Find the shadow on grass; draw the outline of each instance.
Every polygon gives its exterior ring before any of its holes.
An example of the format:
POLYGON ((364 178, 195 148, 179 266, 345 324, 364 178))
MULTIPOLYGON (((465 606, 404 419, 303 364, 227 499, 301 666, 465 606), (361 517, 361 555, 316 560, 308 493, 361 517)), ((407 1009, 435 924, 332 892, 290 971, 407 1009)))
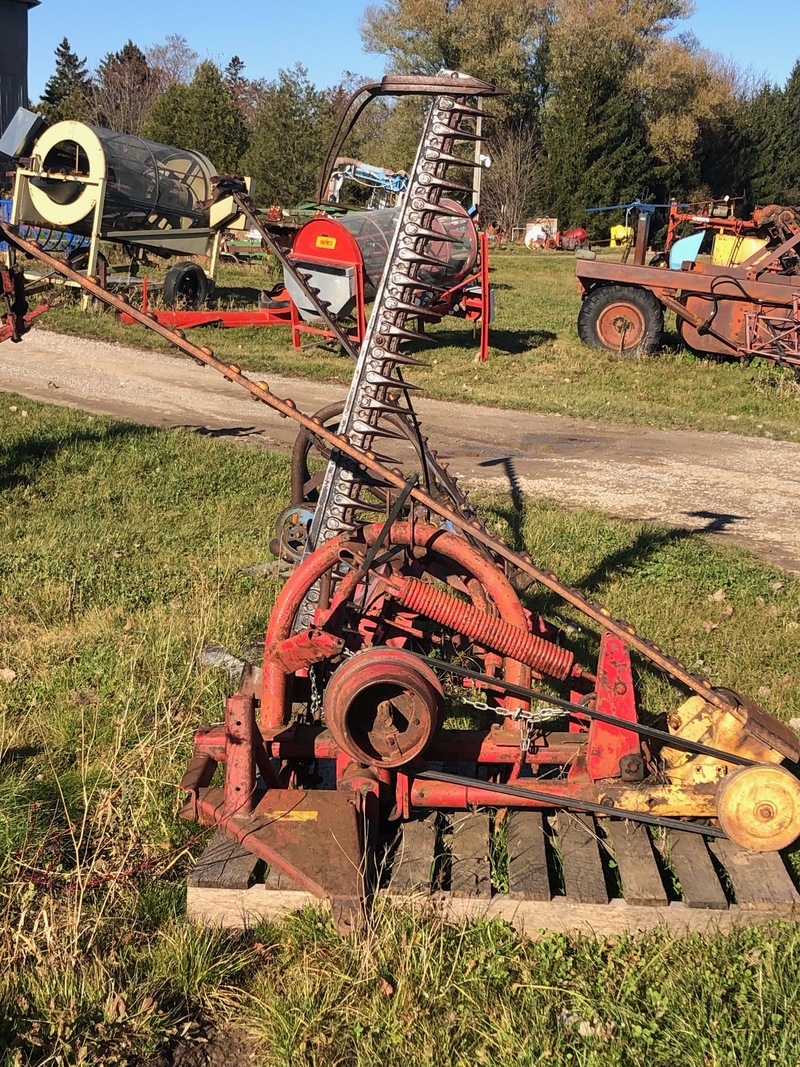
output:
POLYGON ((126 438, 130 436, 140 436, 156 432, 156 428, 139 426, 135 424, 121 423, 95 430, 84 430, 68 433, 62 436, 40 437, 35 435, 17 442, 8 449, 0 450, 0 491, 31 483, 37 471, 44 463, 56 459, 64 449, 79 443, 106 443, 117 438, 126 438), (22 469, 31 464, 35 469, 28 474, 22 473, 22 469))
POLYGON ((495 467, 500 468, 508 480, 510 497, 509 508, 493 508, 497 515, 506 521, 511 532, 510 541, 511 547, 516 551, 521 552, 525 551, 524 537, 523 532, 525 502, 521 486, 516 472, 513 458, 508 456, 485 461, 478 465, 486 468, 495 467))
POLYGON ((257 308, 260 294, 265 288, 269 288, 270 276, 265 272, 264 279, 265 284, 260 287, 241 286, 237 287, 227 287, 215 290, 211 299, 208 304, 208 310, 220 310, 253 309, 257 308))
MULTIPOLYGON (((633 573, 665 547, 702 535, 722 533, 747 517, 733 514, 704 511, 685 512, 688 517, 706 520, 705 525, 696 528, 678 527, 667 528, 651 527, 639 530, 624 547, 610 553, 595 566, 573 583, 588 599, 613 578, 633 573)), ((525 500, 515 468, 513 456, 484 462, 480 466, 500 468, 506 475, 510 499, 507 507, 494 505, 491 510, 509 525, 509 544, 517 551, 524 552, 525 500)), ((531 580, 523 579, 517 585, 525 606, 535 614, 546 615, 571 626, 570 621, 559 614, 564 600, 555 593, 531 580)), ((591 663, 597 653, 596 638, 586 631, 573 632, 570 628, 569 644, 580 662, 591 663)), ((643 667, 657 677, 662 672, 643 659, 643 667)), ((535 564, 546 565, 546 561, 533 560, 535 564)))
MULTIPOLYGON (((524 330, 490 329, 489 338, 490 349, 510 355, 520 355, 557 340, 557 333, 546 330, 524 330)), ((437 346, 450 347, 460 347, 464 345, 465 328, 460 330, 438 330, 430 335, 430 339, 436 342, 437 346)), ((429 347, 425 345, 425 350, 430 351, 429 347)))
POLYGON ((628 545, 610 554, 595 567, 580 578, 575 584, 585 593, 596 591, 612 578, 631 571, 645 562, 662 548, 702 535, 722 532, 747 517, 732 514, 698 511, 685 513, 689 517, 702 518, 707 520, 704 526, 694 528, 674 527, 666 529, 652 528, 640 530, 628 545))

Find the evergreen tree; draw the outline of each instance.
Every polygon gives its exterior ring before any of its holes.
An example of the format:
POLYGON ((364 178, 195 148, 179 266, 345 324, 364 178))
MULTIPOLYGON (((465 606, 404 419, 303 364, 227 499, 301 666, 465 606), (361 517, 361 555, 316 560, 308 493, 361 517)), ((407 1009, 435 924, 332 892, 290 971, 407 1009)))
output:
POLYGON ((767 174, 773 173, 773 201, 797 206, 800 202, 800 60, 798 60, 776 102, 777 106, 773 111, 774 127, 772 153, 769 152, 769 140, 765 148, 762 165, 767 174))
POLYGON ((66 36, 55 50, 56 63, 55 70, 47 82, 38 109, 46 118, 53 122, 65 119, 82 118, 86 111, 91 82, 87 69, 85 58, 81 60, 72 49, 66 36))
POLYGON ((220 174, 240 170, 240 160, 247 147, 248 135, 242 114, 229 85, 216 65, 206 60, 198 66, 190 84, 172 83, 156 100, 142 131, 144 135, 157 142, 198 151, 207 156, 220 174))
POLYGON ((767 85, 752 95, 743 107, 741 124, 745 170, 748 180, 748 207, 783 200, 782 178, 776 172, 782 169, 781 158, 782 150, 783 90, 773 85, 767 85))
POLYGON ((315 197, 324 147, 330 130, 332 109, 328 98, 308 80, 307 71, 298 64, 289 70, 281 70, 277 80, 267 86, 256 108, 249 148, 242 161, 242 170, 256 179, 258 201, 290 207, 306 198, 315 197))
POLYGON ((229 61, 224 71, 224 76, 225 80, 232 90, 235 96, 237 94, 245 80, 243 74, 245 67, 245 62, 237 55, 233 55, 229 61))

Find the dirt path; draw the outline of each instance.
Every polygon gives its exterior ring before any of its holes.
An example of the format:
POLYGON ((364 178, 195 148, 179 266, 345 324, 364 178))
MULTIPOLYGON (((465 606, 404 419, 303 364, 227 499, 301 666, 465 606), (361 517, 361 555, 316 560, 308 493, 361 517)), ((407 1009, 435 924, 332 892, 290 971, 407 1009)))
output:
MULTIPOLYGON (((525 495, 547 495, 572 506, 595 505, 619 516, 660 521, 689 529, 704 530, 746 546, 775 563, 800 573, 800 444, 719 434, 612 426, 564 418, 419 399, 414 403, 440 456, 451 458, 451 469, 474 486, 508 489, 512 478, 516 489, 525 495)), ((287 450, 296 435, 295 426, 249 400, 235 385, 186 361, 162 354, 34 330, 22 344, 0 346, 0 388, 30 398, 128 418, 150 425, 204 428, 262 441, 268 446, 287 450)), ((343 386, 268 375, 274 393, 294 398, 300 409, 309 413, 345 395, 343 386)))

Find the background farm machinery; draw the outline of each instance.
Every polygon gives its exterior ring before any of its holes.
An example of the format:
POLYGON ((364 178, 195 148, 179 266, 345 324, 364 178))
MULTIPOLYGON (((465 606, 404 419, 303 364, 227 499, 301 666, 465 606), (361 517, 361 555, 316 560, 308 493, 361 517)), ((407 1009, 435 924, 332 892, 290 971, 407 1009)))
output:
MULTIPOLYGON (((243 185, 229 181, 224 193, 278 257, 293 287, 356 361, 351 387, 340 411, 307 415, 246 374, 33 245, 8 225, 1 230, 16 248, 171 342, 177 349, 242 386, 251 397, 298 424, 291 507, 280 519, 274 548, 293 568, 267 621, 261 663, 245 665, 239 688, 226 700, 224 723, 199 728, 182 786, 188 798, 183 814, 216 828, 308 892, 330 899, 342 926, 352 922, 374 885, 385 831, 431 813, 484 807, 525 810, 563 809, 732 840, 744 847, 767 851, 784 848, 800 834, 800 783, 780 762, 799 759, 800 746, 794 733, 746 697, 712 684, 612 614, 488 530, 423 434, 412 404, 413 385, 406 378, 422 360, 407 349, 425 337, 413 324, 437 319, 436 302, 448 286, 435 272, 447 266, 456 237, 446 228, 464 217, 446 198, 469 187, 458 181, 458 169, 469 165, 456 148, 476 142, 477 99, 496 94, 494 85, 445 70, 436 76, 387 79, 374 91, 428 94, 433 97, 404 201, 388 239, 386 262, 360 346, 346 333, 305 260, 285 254, 254 214, 243 185), (530 585, 551 595, 597 633, 592 646, 573 647, 555 616, 531 611, 524 590, 530 585), (642 708, 635 679, 638 669, 657 670, 672 683, 672 695, 665 708, 642 708), (313 446, 326 463, 318 477, 309 474, 308 451, 313 446), (447 723, 466 707, 473 720, 467 728, 447 723)), ((21 336, 29 315, 19 273, 6 269, 11 324, 21 336)))
POLYGON ((672 244, 648 265, 646 261, 652 212, 646 208, 639 212, 632 262, 579 259, 575 269, 583 301, 577 325, 582 340, 591 346, 629 354, 654 352, 662 342, 665 310, 675 312, 679 334, 685 346, 699 353, 748 361, 757 356, 800 370, 800 210, 775 204, 756 211, 751 220, 736 220, 728 204, 697 214, 681 211, 676 204, 671 210, 672 244), (727 243, 707 264, 696 260, 708 229, 720 230, 727 243), (688 222, 694 233, 676 239, 678 225, 688 222))
MULTIPOLYGON (((0 143, 17 162, 9 221, 18 227, 49 227, 70 242, 71 266, 115 288, 133 284, 142 286, 142 307, 161 321, 184 329, 204 325, 229 327, 291 325, 293 346, 300 349, 304 332, 328 339, 332 336, 286 274, 284 284, 251 309, 203 308, 233 230, 249 230, 251 248, 265 254, 260 228, 266 225, 276 243, 290 249, 314 274, 333 315, 354 321, 349 333, 358 344, 366 327, 365 302, 373 296, 383 268, 397 215, 394 209, 328 214, 346 179, 358 180, 385 194, 380 204, 397 201, 406 189, 407 176, 337 156, 320 205, 290 219, 277 208, 259 217, 260 227, 252 228, 225 194, 226 180, 215 176, 212 164, 199 153, 169 147, 78 122, 60 122, 49 128, 39 116, 20 108, 0 143), (163 257, 188 254, 208 257, 207 270, 194 260, 183 260, 170 267, 162 284, 140 276, 139 261, 147 252, 163 257), (101 239, 120 245, 132 258, 125 274, 114 276, 100 248, 101 239), (153 289, 162 289, 164 308, 150 306, 153 289)), ((429 271, 446 284, 437 294, 436 309, 481 323, 480 359, 487 359, 492 304, 488 278, 488 252, 465 208, 452 200, 453 214, 438 225, 442 235, 438 250, 442 263, 429 271)))

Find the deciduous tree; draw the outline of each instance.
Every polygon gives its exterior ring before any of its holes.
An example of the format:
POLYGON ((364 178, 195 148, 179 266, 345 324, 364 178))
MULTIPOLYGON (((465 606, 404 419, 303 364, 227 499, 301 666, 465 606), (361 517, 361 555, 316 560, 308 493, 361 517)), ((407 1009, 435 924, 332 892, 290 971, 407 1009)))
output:
POLYGON ((97 124, 119 132, 139 135, 153 103, 161 88, 160 79, 151 69, 145 55, 139 47, 129 40, 119 51, 106 54, 98 66, 89 96, 91 120, 97 124))
POLYGON ((168 35, 164 42, 149 47, 145 53, 150 68, 159 80, 161 90, 172 84, 191 82, 197 68, 199 57, 198 53, 192 49, 184 37, 177 34, 168 35))
POLYGON ((550 23, 550 0, 516 0, 512 3, 493 0, 385 0, 382 4, 368 6, 361 24, 361 33, 366 51, 385 55, 390 69, 399 72, 420 71, 433 74, 441 67, 458 70, 493 81, 508 91, 508 96, 494 105, 498 114, 516 119, 534 116, 544 91, 543 49, 550 23))

